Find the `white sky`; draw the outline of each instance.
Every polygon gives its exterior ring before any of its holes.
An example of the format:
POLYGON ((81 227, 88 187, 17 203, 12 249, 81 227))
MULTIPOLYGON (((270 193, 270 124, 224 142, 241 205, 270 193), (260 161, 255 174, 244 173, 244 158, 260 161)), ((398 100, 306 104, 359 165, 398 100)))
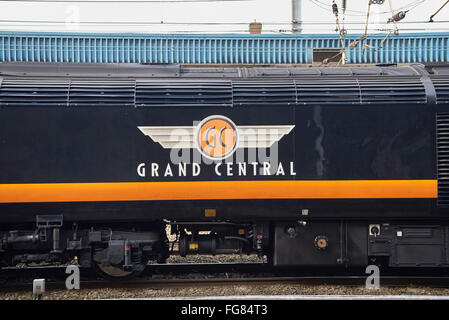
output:
MULTIPOLYGON (((109 3, 70 3, 62 1, 54 3, 4 2, 0 0, 0 20, 39 21, 58 21, 63 23, 55 25, 39 23, 34 25, 27 22, 16 23, 0 22, 0 30, 64 31, 75 32, 143 32, 148 33, 183 32, 247 32, 249 22, 256 20, 263 23, 263 32, 278 32, 282 29, 289 33, 291 17, 291 0, 253 0, 238 2, 178 3, 109 3), (65 22, 136 22, 143 23, 164 21, 166 23, 175 22, 179 23, 200 22, 226 22, 243 23, 239 25, 174 25, 164 24, 142 25, 109 25, 66 23, 65 22), (276 25, 267 25, 270 23, 279 23, 276 25)), ((449 32, 449 23, 417 24, 405 23, 409 21, 428 21, 430 17, 446 0, 391 0, 395 10, 420 4, 407 13, 407 17, 398 24, 401 33, 410 32, 441 31, 449 32)), ((303 28, 303 33, 335 33, 335 17, 332 13, 331 8, 332 0, 302 0, 302 19, 305 23, 310 22, 321 22, 325 24, 317 25, 306 24, 303 28)), ((361 23, 346 25, 350 33, 363 33, 368 0, 347 0, 348 9, 344 20, 348 23, 361 23)), ((370 33, 380 32, 379 29, 391 28, 391 24, 385 24, 391 13, 381 13, 389 11, 388 0, 383 5, 371 5, 370 33)), ((449 21, 449 4, 436 16, 435 21, 449 21)), ((335 0, 340 7, 340 18, 343 19, 341 12, 341 0, 335 0)))

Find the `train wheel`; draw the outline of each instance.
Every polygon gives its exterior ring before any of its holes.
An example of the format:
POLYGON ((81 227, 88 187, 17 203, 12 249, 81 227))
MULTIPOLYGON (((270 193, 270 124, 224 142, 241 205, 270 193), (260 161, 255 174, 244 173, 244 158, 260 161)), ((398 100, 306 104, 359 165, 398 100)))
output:
POLYGON ((120 268, 111 266, 103 266, 100 264, 93 263, 93 267, 94 271, 101 277, 104 279, 116 281, 123 281, 132 279, 137 277, 141 275, 144 270, 144 268, 141 270, 129 271, 125 271, 120 268))

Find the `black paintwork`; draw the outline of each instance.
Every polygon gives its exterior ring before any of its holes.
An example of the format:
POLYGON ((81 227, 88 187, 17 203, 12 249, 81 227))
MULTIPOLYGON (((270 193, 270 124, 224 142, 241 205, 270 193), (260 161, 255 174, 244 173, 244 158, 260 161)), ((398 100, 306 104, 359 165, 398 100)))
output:
MULTIPOLYGON (((274 180, 283 179, 316 180, 436 179, 435 134, 435 111, 433 106, 417 104, 413 105, 380 105, 358 106, 339 105, 323 106, 260 106, 236 108, 168 108, 146 109, 124 108, 48 108, 34 107, 0 108, 0 129, 0 183, 122 182, 203 180, 274 180), (136 169, 138 164, 156 162, 162 167, 170 161, 170 150, 164 149, 138 130, 136 126, 185 126, 215 113, 229 117, 238 125, 264 125, 295 124, 294 130, 278 142, 280 161, 284 163, 295 162, 296 176, 218 177, 213 174, 213 165, 201 165, 202 173, 197 177, 138 177, 136 169)), ((67 218, 100 219, 105 216, 145 218, 150 217, 202 217, 204 208, 218 208, 220 217, 243 219, 257 217, 268 219, 276 216, 288 218, 297 215, 301 208, 309 208, 314 216, 342 217, 347 216, 404 216, 428 216, 434 200, 254 200, 180 201, 125 203, 23 204, 4 204, 0 206, 2 221, 9 220, 18 215, 20 219, 40 213, 63 212, 67 218)))
MULTIPOLYGON (((168 105, 137 108, 124 106, 50 107, 41 105, 6 106, 0 102, 0 184, 31 183, 67 183, 179 181, 252 180, 402 180, 437 179, 435 118, 437 112, 446 111, 446 104, 420 103, 387 103, 383 97, 380 104, 304 104, 288 105, 263 103, 241 106, 178 106, 168 105), (296 176, 227 176, 216 177, 213 165, 201 165, 201 174, 197 177, 139 177, 136 169, 138 164, 146 162, 148 171, 150 162, 158 163, 162 170, 170 160, 170 150, 165 149, 138 130, 137 126, 188 126, 210 115, 223 115, 233 120, 236 125, 295 125, 293 131, 281 139, 278 145, 279 158, 286 170, 290 161, 295 163, 296 176)), ((373 218, 445 218, 448 212, 436 208, 436 199, 362 199, 318 200, 302 199, 280 200, 218 200, 164 201, 0 204, 0 223, 34 221, 37 214, 63 214, 67 220, 139 220, 170 218, 185 220, 204 219, 204 208, 217 208, 217 218, 239 220, 265 220, 297 218, 303 208, 310 209, 308 219, 373 218)), ((375 78, 385 74, 393 89, 396 74, 407 71, 406 77, 426 75, 424 69, 376 68, 370 76, 375 78)), ((319 74, 341 71, 347 81, 351 80, 350 72, 362 74, 366 68, 334 69, 316 69, 319 74)), ((216 70, 207 76, 218 78, 222 75, 251 74, 251 69, 232 73, 216 70)), ((202 73, 194 69, 175 74, 184 77, 202 77, 202 73)), ((275 69, 266 68, 268 77, 275 69)), ((199 155, 194 148, 191 152, 199 155)))
MULTIPOLYGON (((156 162, 162 167, 170 161, 170 150, 164 149, 138 130, 137 126, 187 126, 210 115, 220 114, 229 117, 238 125, 296 125, 291 133, 280 140, 278 148, 280 161, 284 163, 295 162, 296 176, 289 178, 300 180, 365 180, 388 179, 436 179, 435 140, 435 116, 430 107, 424 105, 378 106, 332 106, 284 107, 280 106, 233 108, 188 108, 164 109, 103 108, 2 108, 0 132, 2 152, 0 156, 0 183, 120 182, 207 180, 236 180, 235 177, 216 177, 213 173, 213 165, 202 166, 202 174, 197 177, 138 177, 136 170, 138 164, 156 162)), ((238 180, 282 180, 283 176, 257 176, 248 175, 238 180)))

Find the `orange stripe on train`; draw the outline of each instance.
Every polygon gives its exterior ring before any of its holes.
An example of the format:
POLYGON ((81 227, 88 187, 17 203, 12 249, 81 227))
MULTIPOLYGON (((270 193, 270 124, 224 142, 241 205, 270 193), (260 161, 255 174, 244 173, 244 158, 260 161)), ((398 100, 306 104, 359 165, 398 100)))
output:
POLYGON ((109 183, 56 183, 34 184, 0 184, 0 203, 62 202, 111 201, 175 200, 239 199, 340 199, 387 198, 437 198, 437 180, 351 180, 345 181, 339 180, 337 181, 206 181, 184 182, 131 182, 109 183))

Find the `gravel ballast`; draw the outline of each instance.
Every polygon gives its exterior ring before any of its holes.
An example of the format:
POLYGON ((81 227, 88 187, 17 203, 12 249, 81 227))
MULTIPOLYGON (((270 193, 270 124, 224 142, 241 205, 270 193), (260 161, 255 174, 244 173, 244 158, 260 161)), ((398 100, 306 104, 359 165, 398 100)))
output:
MULTIPOLYGON (((168 288, 164 289, 156 288, 151 288, 151 284, 146 288, 122 288, 83 289, 81 284, 81 290, 49 290, 46 294, 43 299, 58 300, 121 299, 159 298, 182 297, 228 296, 263 295, 408 295, 449 296, 449 288, 410 287, 382 287, 379 289, 367 289, 362 286, 348 286, 320 285, 316 286, 295 284, 267 284, 251 285, 237 284, 215 287, 206 287, 168 288)), ((0 300, 32 299, 32 289, 30 285, 29 290, 15 291, 11 292, 6 289, 0 289, 0 300)))

